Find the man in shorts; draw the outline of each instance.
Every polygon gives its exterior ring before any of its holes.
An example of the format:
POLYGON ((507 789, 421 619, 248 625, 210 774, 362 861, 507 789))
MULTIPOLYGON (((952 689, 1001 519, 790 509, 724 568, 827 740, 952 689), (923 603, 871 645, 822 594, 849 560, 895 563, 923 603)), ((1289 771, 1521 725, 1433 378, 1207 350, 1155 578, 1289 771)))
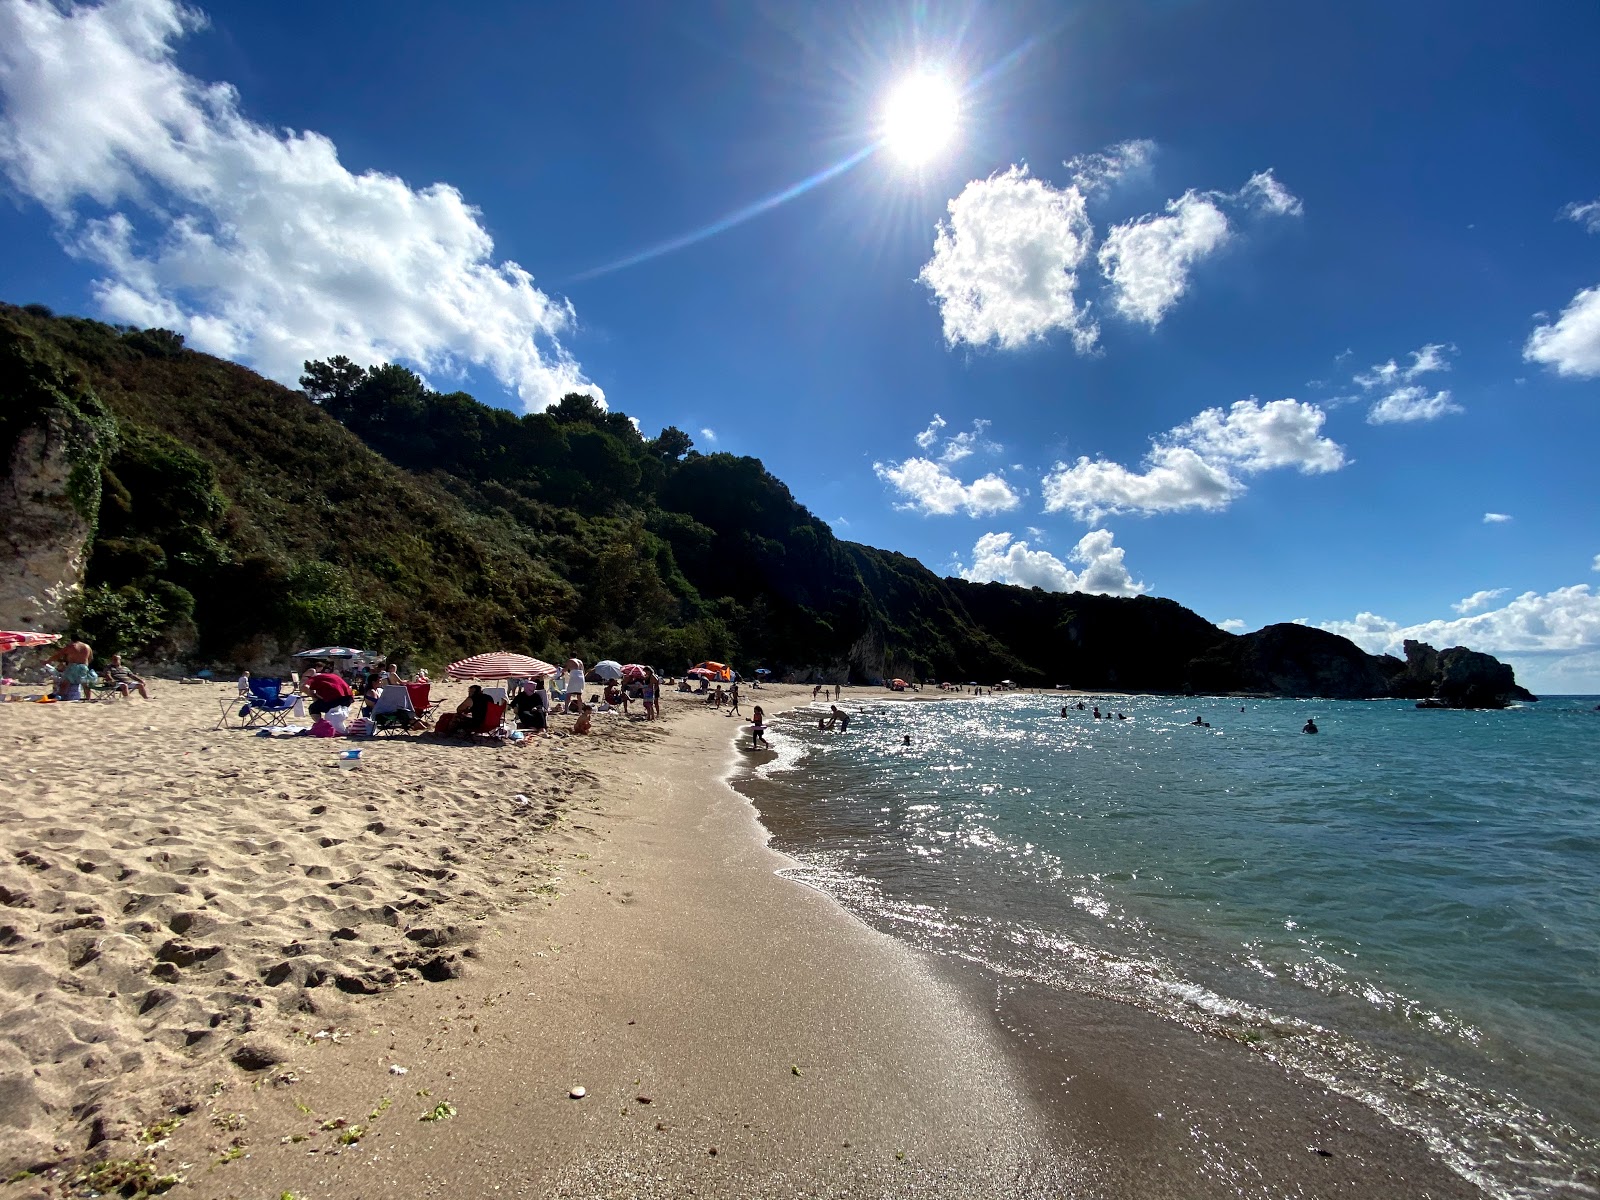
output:
POLYGON ((93 657, 92 647, 80 640, 74 640, 58 650, 50 661, 63 663, 59 676, 59 698, 63 700, 75 700, 88 698, 87 690, 97 677, 91 665, 93 657))
POLYGON ((150 700, 147 682, 122 664, 121 655, 112 655, 109 666, 102 672, 104 680, 116 689, 121 697, 128 698, 135 688, 144 699, 150 700))

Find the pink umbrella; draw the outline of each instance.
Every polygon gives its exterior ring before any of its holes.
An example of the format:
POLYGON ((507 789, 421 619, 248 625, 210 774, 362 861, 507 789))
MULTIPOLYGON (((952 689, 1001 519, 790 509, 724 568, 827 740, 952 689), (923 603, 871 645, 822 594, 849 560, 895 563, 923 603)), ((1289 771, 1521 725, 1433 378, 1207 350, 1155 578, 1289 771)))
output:
POLYGON ((622 679, 625 681, 631 681, 643 678, 648 668, 639 664, 626 664, 621 667, 622 673, 622 679))
POLYGON ((10 652, 16 649, 52 644, 60 639, 61 634, 50 634, 31 631, 0 631, 0 652, 10 652))
POLYGON ((530 656, 504 652, 496 652, 477 655, 451 664, 447 669, 447 677, 454 679, 500 679, 546 677, 558 674, 558 668, 530 656))

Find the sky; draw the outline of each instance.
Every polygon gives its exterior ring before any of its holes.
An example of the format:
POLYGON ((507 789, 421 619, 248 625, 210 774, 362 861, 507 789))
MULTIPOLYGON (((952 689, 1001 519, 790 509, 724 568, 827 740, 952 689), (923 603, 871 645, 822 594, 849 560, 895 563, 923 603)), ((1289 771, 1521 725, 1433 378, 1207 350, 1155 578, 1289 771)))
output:
POLYGON ((308 357, 405 362, 436 386, 521 412, 585 390, 654 432, 682 427, 702 450, 755 455, 841 537, 911 554, 939 573, 1061 590, 1169 596, 1230 631, 1299 620, 1393 653, 1406 637, 1495 653, 1536 693, 1600 693, 1600 70, 1600 7, 1591 4, 1098 0, 1082 3, 499 3, 105 0, 0 0, 0 299, 181 332, 193 347, 240 361, 293 387, 308 357))

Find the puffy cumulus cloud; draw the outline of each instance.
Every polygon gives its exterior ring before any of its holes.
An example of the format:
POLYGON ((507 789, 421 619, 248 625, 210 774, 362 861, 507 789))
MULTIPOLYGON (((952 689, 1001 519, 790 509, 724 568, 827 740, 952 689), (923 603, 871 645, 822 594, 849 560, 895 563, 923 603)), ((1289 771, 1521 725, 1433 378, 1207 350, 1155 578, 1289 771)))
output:
POLYGON ((1084 569, 1076 572, 1048 551, 1031 549, 1026 541, 1014 541, 1010 532, 995 532, 982 535, 974 545, 971 565, 958 568, 962 577, 975 582, 1001 582, 1059 592, 1087 592, 1131 597, 1146 592, 1146 585, 1133 579, 1124 562, 1125 550, 1115 545, 1112 532, 1102 529, 1084 534, 1068 557, 1084 569))
POLYGON ((1476 592, 1451 606, 1453 610, 1459 614, 1466 615, 1483 608, 1489 603, 1504 595, 1508 589, 1500 588, 1489 590, 1481 590, 1476 592))
POLYGON ((1493 524, 1506 523, 1513 520, 1512 515, 1495 512, 1486 512, 1483 517, 1483 523, 1488 524, 1493 524))
POLYGON ((1407 385, 1393 390, 1372 405, 1366 419, 1369 424, 1401 423, 1433 420, 1445 415, 1465 411, 1452 401, 1450 391, 1446 389, 1430 393, 1427 388, 1419 385, 1407 385))
POLYGON ((707 427, 703 427, 698 431, 707 442, 715 443, 717 440, 717 435, 714 429, 707 427))
POLYGON ((1194 264, 1226 243, 1232 233, 1226 216, 1213 200, 1192 191, 1168 203, 1166 216, 1144 216, 1111 229, 1099 251, 1099 263, 1112 289, 1112 302, 1117 311, 1128 318, 1155 326, 1188 289, 1189 275, 1194 264))
POLYGON ((1233 230, 1224 208, 1235 207, 1270 216, 1298 216, 1304 207, 1268 170, 1255 175, 1235 193, 1189 191, 1167 204, 1164 215, 1148 214, 1111 228, 1097 254, 1100 267, 1111 286, 1112 304, 1122 316, 1154 327, 1187 292, 1193 267, 1231 241, 1233 230))
POLYGON ((1246 628, 1246 624, 1242 619, 1233 618, 1216 622, 1217 626, 1225 631, 1237 633, 1242 631, 1246 628))
POLYGON ((1125 179, 1136 178, 1148 174, 1157 150, 1156 142, 1146 139, 1132 139, 1113 145, 1102 151, 1076 156, 1066 161, 1065 166, 1070 173, 1074 185, 1086 195, 1095 195, 1107 191, 1125 179))
POLYGON ((1594 571, 1600 572, 1600 554, 1597 554, 1594 558, 1591 568, 1594 571))
POLYGON ((1538 325, 1524 346, 1523 359, 1552 367, 1558 375, 1585 379, 1600 377, 1600 285, 1579 291, 1554 322, 1538 325))
POLYGON ((388 174, 347 170, 331 141, 315 132, 276 131, 245 117, 233 87, 191 78, 173 63, 174 45, 204 19, 175 0, 121 0, 64 6, 44 0, 3 0, 0 6, 0 163, 13 189, 50 210, 68 250, 106 272, 93 286, 98 306, 111 319, 180 330, 196 348, 242 360, 292 385, 306 360, 340 352, 360 361, 408 360, 426 371, 452 373, 469 364, 485 369, 534 408, 578 390, 603 398, 559 340, 575 323, 571 306, 538 290, 528 272, 512 261, 494 262, 492 241, 475 210, 454 187, 439 182, 418 190, 388 174))
POLYGON ((952 515, 961 511, 973 517, 991 515, 1017 508, 1021 499, 1007 481, 997 474, 991 473, 964 485, 944 464, 920 457, 913 457, 898 463, 874 462, 874 471, 880 479, 893 486, 905 500, 895 506, 901 510, 921 512, 926 515, 952 515))
POLYGON ((1229 410, 1209 409, 1157 439, 1138 470, 1084 456, 1071 466, 1059 462, 1042 482, 1046 511, 1069 511, 1079 519, 1094 522, 1112 513, 1156 513, 1193 509, 1222 510, 1247 489, 1240 476, 1289 466, 1307 474, 1339 470, 1346 462, 1342 448, 1320 434, 1326 416, 1319 407, 1288 398, 1263 405, 1253 399, 1236 402, 1229 410))
POLYGON ((1026 167, 1013 166, 1003 173, 970 182, 947 206, 948 218, 937 227, 933 257, 923 267, 918 277, 933 293, 940 309, 946 343, 1016 349, 1058 330, 1069 334, 1080 354, 1091 351, 1099 330, 1078 298, 1079 269, 1090 254, 1093 235, 1082 192, 1075 186, 1059 189, 1030 176, 1026 167))
POLYGON ((1582 224, 1589 233, 1600 233, 1600 199, 1585 203, 1571 203, 1563 208, 1561 215, 1565 218, 1582 224))
POLYGON ((1586 583, 1543 593, 1525 592, 1503 607, 1447 620, 1434 620, 1406 626, 1367 611, 1352 620, 1328 622, 1319 627, 1349 638, 1370 653, 1402 653, 1402 643, 1409 638, 1441 648, 1462 645, 1512 661, 1523 686, 1550 688, 1543 680, 1578 679, 1587 671, 1591 687, 1596 674, 1592 668, 1600 659, 1600 596, 1586 583))
POLYGON ((1410 353, 1410 362, 1403 366, 1392 358, 1354 376, 1354 382, 1366 392, 1383 391, 1383 395, 1373 402, 1368 412, 1367 422, 1374 425, 1435 420, 1443 416, 1464 411, 1452 398, 1449 389, 1432 390, 1413 381, 1423 375, 1451 370, 1448 356, 1456 351, 1454 344, 1430 343, 1410 353))

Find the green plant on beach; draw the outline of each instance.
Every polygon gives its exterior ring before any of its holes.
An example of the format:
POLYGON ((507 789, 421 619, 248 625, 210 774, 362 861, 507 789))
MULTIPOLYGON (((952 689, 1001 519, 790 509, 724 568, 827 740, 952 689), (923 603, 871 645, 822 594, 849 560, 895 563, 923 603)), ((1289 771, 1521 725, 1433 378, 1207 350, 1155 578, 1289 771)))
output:
POLYGON ((442 1102, 420 1116, 419 1121, 438 1121, 453 1118, 457 1113, 455 1106, 447 1102, 442 1102))
POLYGON ((151 1123, 138 1132, 138 1140, 145 1144, 152 1144, 163 1140, 169 1136, 184 1123, 185 1117, 181 1115, 173 1115, 151 1123))
POLYGON ((145 1197, 162 1193, 182 1182, 184 1177, 174 1173, 158 1174, 151 1162, 135 1159, 107 1159, 82 1168, 68 1179, 66 1185, 74 1195, 118 1195, 130 1200, 141 1200, 145 1197))

